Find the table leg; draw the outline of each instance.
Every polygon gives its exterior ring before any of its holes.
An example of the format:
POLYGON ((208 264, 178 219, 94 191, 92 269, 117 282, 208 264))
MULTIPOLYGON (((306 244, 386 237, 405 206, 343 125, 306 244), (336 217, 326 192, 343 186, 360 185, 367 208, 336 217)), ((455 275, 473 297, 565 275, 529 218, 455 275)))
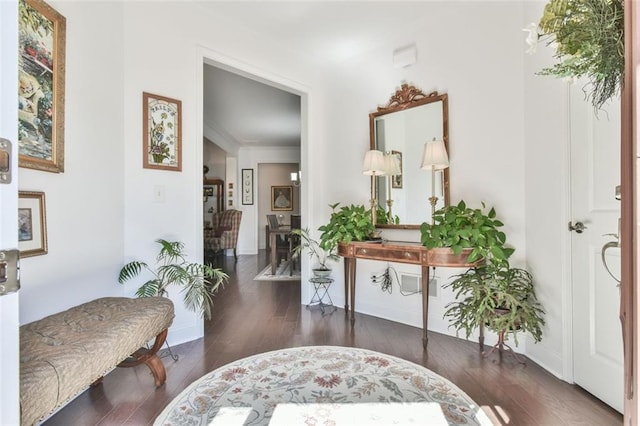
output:
POLYGON ((270 247, 271 269, 271 274, 275 276, 277 264, 277 258, 276 237, 276 233, 274 232, 270 232, 270 247))
POLYGON ((346 257, 344 257, 344 294, 345 304, 344 308, 347 315, 349 314, 349 259, 346 257))
POLYGON ((421 281, 422 291, 422 299, 423 321, 423 339, 422 337, 423 347, 426 349, 428 342, 427 332, 428 328, 428 310, 429 296, 428 292, 429 288, 429 266, 424 265, 421 267, 422 273, 421 281))
POLYGON ((355 286, 356 278, 356 257, 352 258, 349 258, 350 267, 349 270, 349 283, 350 295, 351 313, 350 311, 351 316, 350 320, 352 325, 354 324, 355 320, 355 296, 356 284, 355 286))

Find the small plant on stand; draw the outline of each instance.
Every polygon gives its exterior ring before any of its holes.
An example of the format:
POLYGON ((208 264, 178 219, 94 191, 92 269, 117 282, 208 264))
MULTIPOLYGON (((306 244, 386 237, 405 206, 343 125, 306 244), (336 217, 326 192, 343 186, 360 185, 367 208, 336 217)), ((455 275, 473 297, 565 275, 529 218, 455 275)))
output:
POLYGON ((453 281, 443 287, 452 289, 456 300, 447 305, 445 316, 452 319, 451 325, 457 330, 463 330, 468 338, 474 329, 483 326, 496 333, 500 336, 499 344, 504 345, 505 335, 511 335, 517 345, 517 332, 529 332, 537 343, 542 339, 542 327, 545 322, 543 318, 544 312, 536 297, 532 275, 524 269, 511 267, 506 263, 498 264, 488 263, 480 267, 469 269, 465 272, 454 277, 453 281))
POLYGON ((339 257, 335 251, 336 246, 335 245, 327 249, 323 248, 320 243, 311 237, 308 229, 293 229, 291 233, 300 237, 300 244, 294 248, 294 256, 299 257, 301 252, 305 249, 307 250, 310 257, 315 260, 312 271, 313 270, 315 276, 329 276, 332 270, 327 264, 329 260, 337 261, 339 257))

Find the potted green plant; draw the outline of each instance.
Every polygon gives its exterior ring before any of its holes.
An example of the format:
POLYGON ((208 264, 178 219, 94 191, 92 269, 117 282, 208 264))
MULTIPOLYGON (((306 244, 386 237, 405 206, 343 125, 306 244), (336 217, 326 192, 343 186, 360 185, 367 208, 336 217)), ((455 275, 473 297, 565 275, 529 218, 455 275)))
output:
POLYGON ((308 250, 309 256, 316 261, 312 267, 313 274, 321 277, 330 275, 332 270, 328 264, 328 260, 337 260, 339 259, 334 246, 327 249, 322 248, 319 242, 311 237, 310 234, 309 229, 294 229, 290 232, 300 238, 300 243, 294 249, 293 257, 299 257, 304 249, 308 250))
POLYGON ((497 217, 495 209, 491 208, 488 212, 484 211, 486 205, 482 202, 482 208, 469 208, 463 200, 456 205, 449 205, 436 211, 433 216, 433 223, 422 223, 421 228, 421 243, 428 249, 446 248, 451 250, 455 256, 460 256, 466 250, 466 259, 460 263, 472 263, 484 259, 495 264, 508 264, 508 259, 515 249, 505 247, 506 235, 500 229, 504 224, 497 217))
POLYGON ((452 288, 456 300, 448 304, 444 316, 452 319, 451 325, 459 331, 464 330, 467 338, 471 335, 472 331, 482 325, 497 333, 512 334, 517 345, 517 332, 529 332, 537 343, 542 337, 543 316, 544 312, 536 297, 532 275, 524 269, 511 267, 507 264, 498 264, 488 263, 476 268, 471 268, 455 277, 451 282, 442 287, 452 288))
POLYGON ((371 234, 375 231, 375 227, 372 222, 371 211, 363 205, 358 205, 352 204, 348 206, 343 206, 338 209, 339 203, 337 203, 329 206, 333 209, 328 223, 318 228, 321 233, 319 245, 322 249, 330 252, 336 249, 337 245, 341 242, 348 243, 354 241, 363 241, 369 238, 371 234))
POLYGON ((623 84, 624 78, 625 51, 624 46, 624 0, 550 0, 545 6, 543 15, 538 23, 532 23, 528 27, 527 43, 530 47, 527 53, 534 53, 539 40, 544 39, 555 49, 555 56, 558 61, 555 65, 543 69, 539 74, 544 75, 552 75, 566 79, 587 78, 589 82, 584 89, 595 108, 599 109, 610 99, 618 94, 623 84))
POLYGON ((118 281, 122 284, 127 281, 136 277, 141 273, 143 269, 148 271, 154 276, 142 284, 135 293, 139 297, 166 296, 168 286, 175 285, 181 287, 184 294, 184 303, 187 308, 202 315, 206 319, 211 319, 211 308, 213 301, 213 296, 228 279, 228 275, 220 269, 204 264, 188 262, 185 257, 183 242, 170 242, 163 239, 155 240, 161 247, 156 259, 159 264, 156 270, 151 269, 147 263, 140 261, 132 261, 123 266, 119 273, 118 281))

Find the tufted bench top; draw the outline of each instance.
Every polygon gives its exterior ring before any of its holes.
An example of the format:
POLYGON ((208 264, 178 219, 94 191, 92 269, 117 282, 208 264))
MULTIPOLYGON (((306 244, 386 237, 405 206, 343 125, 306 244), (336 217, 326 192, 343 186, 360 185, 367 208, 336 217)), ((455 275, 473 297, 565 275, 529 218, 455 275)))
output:
POLYGON ((161 297, 138 298, 109 297, 94 300, 33 322, 20 327, 20 399, 23 425, 31 425, 51 413, 81 392, 170 326, 174 317, 174 308, 171 300, 161 297))

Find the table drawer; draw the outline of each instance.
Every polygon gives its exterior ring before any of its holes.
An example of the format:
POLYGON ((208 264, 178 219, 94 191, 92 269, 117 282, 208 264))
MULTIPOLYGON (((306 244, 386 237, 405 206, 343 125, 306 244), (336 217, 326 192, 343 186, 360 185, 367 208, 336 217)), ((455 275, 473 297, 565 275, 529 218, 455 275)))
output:
POLYGON ((372 246, 370 247, 355 247, 355 257, 360 258, 392 261, 405 263, 420 264, 420 258, 421 250, 390 250, 387 248, 372 246))

